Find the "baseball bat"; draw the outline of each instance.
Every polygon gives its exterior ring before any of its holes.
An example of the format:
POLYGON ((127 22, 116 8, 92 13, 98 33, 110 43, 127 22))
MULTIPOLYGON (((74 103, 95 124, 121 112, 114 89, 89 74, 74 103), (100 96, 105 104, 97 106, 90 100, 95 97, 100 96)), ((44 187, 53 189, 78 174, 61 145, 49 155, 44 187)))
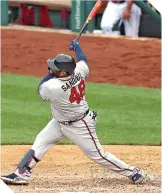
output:
POLYGON ((75 39, 75 41, 79 41, 78 40, 83 32, 84 30, 92 19, 93 19, 102 5, 103 1, 104 0, 97 0, 97 1, 92 9, 85 22, 80 31, 75 39))

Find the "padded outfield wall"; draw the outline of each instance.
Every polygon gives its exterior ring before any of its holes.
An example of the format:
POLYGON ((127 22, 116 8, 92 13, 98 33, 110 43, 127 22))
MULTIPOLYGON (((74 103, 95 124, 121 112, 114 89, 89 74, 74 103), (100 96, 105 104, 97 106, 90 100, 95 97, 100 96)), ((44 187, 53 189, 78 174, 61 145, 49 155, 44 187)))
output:
MULTIPOLYGON (((62 21, 60 17, 60 14, 61 10, 49 10, 49 15, 54 26, 54 28, 66 28, 70 29, 75 32, 78 32, 81 28, 94 5, 96 1, 94 1, 73 0, 71 3, 71 7, 69 10, 69 17, 67 23, 67 24, 62 26, 62 21)), ((139 36, 154 37, 160 38, 161 36, 161 25, 160 27, 161 22, 160 9, 158 9, 158 4, 156 0, 154 1, 147 1, 137 0, 139 1, 134 1, 138 6, 142 8, 142 12, 143 12, 141 19, 141 23, 139 31, 139 36), (155 1, 156 2, 155 7, 153 6, 155 1), (150 26, 152 26, 151 30, 150 26)), ((94 29, 100 29, 100 25, 102 14, 105 8, 106 4, 104 1, 104 5, 94 19, 91 21, 86 30, 92 33, 94 29)), ((8 25, 8 1, 3 1, 1 2, 2 10, 2 17, 1 21, 2 25, 8 25)), ((39 27, 38 17, 39 13, 39 9, 37 6, 35 12, 35 25, 39 27)), ((33 0, 33 5, 37 5, 40 1, 35 1, 33 0)), ((9 11, 13 13, 13 8, 9 7, 9 11)), ((53 6, 57 8, 58 5, 53 2, 53 6)), ((60 5, 62 2, 62 6, 65 2, 66 1, 60 1, 60 5)), ((19 14, 21 14, 20 8, 18 8, 19 10, 19 14)), ((49 3, 47 0, 46 2, 47 6, 49 3)), ((13 2, 21 2, 16 0, 13 2)), ((15 13, 15 9, 14 7, 14 11, 15 13)), ((66 4, 65 7, 67 6, 66 4)))

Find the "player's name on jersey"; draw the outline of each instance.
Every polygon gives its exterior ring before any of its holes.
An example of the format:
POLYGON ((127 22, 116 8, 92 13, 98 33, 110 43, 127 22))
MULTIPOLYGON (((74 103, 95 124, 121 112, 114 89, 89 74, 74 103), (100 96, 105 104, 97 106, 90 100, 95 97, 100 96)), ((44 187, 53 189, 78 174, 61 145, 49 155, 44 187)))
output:
POLYGON ((78 82, 76 81, 80 81, 82 78, 81 74, 79 73, 77 74, 73 77, 67 82, 65 83, 67 84, 62 85, 62 89, 65 91, 69 88, 75 87, 73 86, 78 82))

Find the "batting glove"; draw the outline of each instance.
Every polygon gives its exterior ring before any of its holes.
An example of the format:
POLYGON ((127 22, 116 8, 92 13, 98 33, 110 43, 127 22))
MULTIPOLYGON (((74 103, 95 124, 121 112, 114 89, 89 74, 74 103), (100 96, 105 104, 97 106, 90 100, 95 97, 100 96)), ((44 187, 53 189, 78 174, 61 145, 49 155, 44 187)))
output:
POLYGON ((77 47, 79 47, 80 46, 78 42, 74 40, 73 40, 70 45, 69 48, 69 50, 71 50, 75 51, 77 47))

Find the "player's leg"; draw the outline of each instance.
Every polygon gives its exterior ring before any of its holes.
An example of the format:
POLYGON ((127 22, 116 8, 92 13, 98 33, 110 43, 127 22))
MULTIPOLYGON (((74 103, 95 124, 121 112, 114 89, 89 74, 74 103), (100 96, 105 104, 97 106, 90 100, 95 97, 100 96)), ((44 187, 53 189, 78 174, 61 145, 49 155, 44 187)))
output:
POLYGON ((129 20, 125 20, 123 21, 124 23, 125 32, 126 36, 134 37, 138 37, 140 24, 141 16, 141 9, 135 4, 132 5, 131 16, 129 20))
POLYGON ((1 176, 1 179, 7 183, 13 183, 18 184, 22 183, 26 184, 31 175, 31 170, 37 162, 39 162, 47 151, 48 151, 50 147, 57 143, 60 139, 64 138, 64 137, 61 131, 61 127, 59 123, 54 119, 52 119, 46 126, 37 136, 32 147, 31 148, 25 155, 23 159, 21 160, 16 169, 15 172, 7 176, 1 176))
POLYGON ((106 34, 111 35, 115 33, 112 30, 115 24, 119 21, 120 17, 119 10, 118 11, 119 6, 118 5, 113 3, 111 2, 112 1, 108 2, 108 4, 104 12, 102 17, 100 26, 103 33, 106 34))
POLYGON ((96 122, 93 118, 93 114, 91 111, 85 118, 80 121, 77 122, 71 126, 64 126, 62 130, 63 130, 64 135, 70 139, 77 145, 81 148, 86 155, 95 162, 108 169, 110 169, 119 174, 126 176, 130 178, 135 178, 134 182, 136 183, 144 178, 143 171, 142 171, 134 166, 129 165, 114 155, 104 150, 99 141, 96 132, 96 122))

